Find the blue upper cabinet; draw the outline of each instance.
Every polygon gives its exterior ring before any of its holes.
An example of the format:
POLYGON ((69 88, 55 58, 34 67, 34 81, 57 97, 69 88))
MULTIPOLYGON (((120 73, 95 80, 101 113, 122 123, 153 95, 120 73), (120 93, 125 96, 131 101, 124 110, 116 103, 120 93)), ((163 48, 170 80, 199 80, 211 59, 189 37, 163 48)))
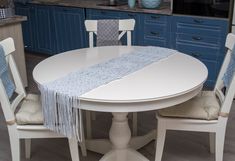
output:
POLYGON ((84 9, 79 8, 61 7, 55 7, 54 10, 54 15, 55 31, 56 49, 57 53, 74 49, 83 48, 87 46, 86 44, 85 31, 84 20, 85 22, 85 16, 84 9))
POLYGON ((224 19, 216 19, 196 17, 186 16, 172 16, 171 40, 172 48, 178 49, 177 50, 195 57, 202 61, 207 67, 209 71, 208 79, 205 85, 209 88, 213 88, 222 63, 225 55, 225 44, 226 36, 228 32, 228 20, 224 19))
POLYGON ((141 26, 139 35, 140 41, 142 45, 148 45, 164 47, 170 47, 170 20, 169 22, 170 16, 165 15, 149 14, 142 14, 141 19, 141 23, 140 21, 141 26))
POLYGON ((23 21, 22 24, 22 28, 24 44, 25 48, 29 50, 33 50, 35 47, 36 43, 34 38, 35 38, 33 34, 35 33, 35 21, 34 16, 35 18, 35 12, 34 8, 30 5, 25 5, 20 3, 16 3, 15 6, 15 13, 18 15, 22 15, 27 17, 27 21, 23 21))

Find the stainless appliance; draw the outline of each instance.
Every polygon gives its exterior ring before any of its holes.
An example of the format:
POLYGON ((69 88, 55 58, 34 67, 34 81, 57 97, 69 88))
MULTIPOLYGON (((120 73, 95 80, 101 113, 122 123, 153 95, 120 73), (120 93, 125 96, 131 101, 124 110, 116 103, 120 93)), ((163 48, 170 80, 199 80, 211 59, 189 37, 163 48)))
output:
POLYGON ((173 13, 176 14, 194 15, 212 17, 217 17, 228 18, 229 16, 229 5, 232 0, 173 0, 173 13))

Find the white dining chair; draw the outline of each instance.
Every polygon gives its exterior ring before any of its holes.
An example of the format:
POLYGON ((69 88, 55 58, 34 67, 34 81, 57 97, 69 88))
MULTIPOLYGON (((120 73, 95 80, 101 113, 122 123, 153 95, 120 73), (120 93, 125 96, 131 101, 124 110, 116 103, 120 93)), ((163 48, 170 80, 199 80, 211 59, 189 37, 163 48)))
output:
POLYGON ((209 132, 210 150, 211 153, 215 153, 215 161, 223 161, 223 155, 225 135, 227 122, 229 114, 232 104, 235 92, 235 75, 233 75, 230 85, 229 85, 224 93, 224 86, 223 77, 226 71, 231 58, 232 50, 234 46, 235 42, 235 35, 230 33, 227 37, 225 46, 229 49, 228 50, 219 74, 213 91, 203 91, 197 96, 184 103, 171 107, 165 109, 159 110, 156 116, 158 121, 157 134, 157 143, 155 161, 161 161, 164 145, 166 133, 166 130, 175 130, 190 131, 205 132, 209 132))
MULTIPOLYGON (((10 141, 11 153, 12 157, 12 161, 20 161, 20 140, 23 139, 25 140, 25 152, 26 158, 30 158, 31 146, 31 139, 38 138, 65 138, 65 136, 56 133, 49 130, 43 126, 43 118, 40 100, 39 96, 34 94, 27 94, 22 83, 22 81, 16 65, 12 54, 15 50, 14 42, 12 38, 8 38, 0 42, 1 47, 2 46, 4 51, 7 64, 9 67, 9 71, 12 76, 12 80, 15 86, 15 93, 11 99, 8 98, 7 92, 1 78, 0 81, 0 101, 1 105, 5 118, 8 130, 10 141)), ((72 161, 79 161, 79 156, 77 140, 73 138, 68 139, 69 145, 72 161)))
MULTIPOLYGON (((121 40, 121 39, 126 33, 127 37, 126 42, 127 46, 131 46, 132 44, 132 33, 130 33, 134 30, 135 26, 135 20, 133 19, 121 19, 123 20, 119 20, 119 34, 118 39, 121 40)), ((85 23, 86 31, 89 32, 89 47, 92 48, 94 47, 94 40, 95 36, 93 36, 97 34, 97 26, 98 20, 85 20, 85 23)), ((95 114, 96 113, 92 112, 92 115, 90 111, 86 111, 86 128, 87 138, 90 139, 92 138, 91 125, 91 119, 94 120, 95 120, 95 114)), ((133 113, 132 118, 132 132, 135 137, 137 134, 137 113, 133 113)))

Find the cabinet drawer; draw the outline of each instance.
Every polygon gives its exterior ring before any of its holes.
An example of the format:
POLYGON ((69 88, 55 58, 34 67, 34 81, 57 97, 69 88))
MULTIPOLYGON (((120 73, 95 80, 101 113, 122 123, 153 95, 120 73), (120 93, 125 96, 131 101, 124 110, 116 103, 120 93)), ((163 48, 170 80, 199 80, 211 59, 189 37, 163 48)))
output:
POLYGON ((91 19, 116 19, 120 18, 119 12, 112 11, 108 10, 100 10, 92 9, 88 9, 87 14, 88 12, 88 18, 91 19))
POLYGON ((223 36, 221 30, 221 28, 219 27, 213 26, 215 27, 205 26, 194 26, 186 24, 178 23, 177 23, 176 27, 178 27, 174 30, 176 30, 176 33, 194 34, 198 35, 211 36, 215 37, 219 37, 223 36))
POLYGON ((176 41, 185 42, 196 44, 200 44, 208 46, 216 47, 220 46, 221 43, 219 38, 212 37, 200 35, 194 34, 177 34, 176 37, 176 41))
POLYGON ((166 29, 165 25, 145 25, 144 28, 144 38, 149 37, 147 38, 154 39, 166 39, 166 29))
POLYGON ((226 27, 227 26, 225 22, 224 24, 224 22, 229 20, 219 19, 203 18, 199 17, 181 16, 174 16, 174 21, 178 23, 190 24, 192 25, 201 26, 205 26, 212 27, 212 28, 216 26, 222 28, 226 27))
POLYGON ((166 40, 162 40, 158 39, 154 40, 153 39, 145 38, 143 44, 145 46, 157 46, 164 47, 168 47, 169 44, 168 44, 166 40))
POLYGON ((225 37, 224 32, 225 34, 228 28, 228 20, 222 19, 201 18, 197 17, 181 16, 180 16, 173 16, 172 21, 172 32, 180 33, 195 34, 207 36, 220 37, 225 37))
POLYGON ((176 44, 176 49, 181 52, 187 54, 188 54, 195 57, 199 59, 212 60, 216 61, 218 56, 219 56, 220 52, 219 48, 215 47, 202 46, 200 45, 190 44, 178 42, 176 44))
POLYGON ((144 17, 145 23, 167 23, 167 17, 169 17, 164 15, 150 14, 144 14, 144 17))

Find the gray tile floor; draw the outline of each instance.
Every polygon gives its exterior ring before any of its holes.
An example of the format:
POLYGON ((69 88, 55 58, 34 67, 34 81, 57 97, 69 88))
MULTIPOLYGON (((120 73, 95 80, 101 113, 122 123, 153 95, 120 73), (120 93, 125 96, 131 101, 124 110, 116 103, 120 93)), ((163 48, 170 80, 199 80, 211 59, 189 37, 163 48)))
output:
MULTIPOLYGON (((165 147, 162 161, 214 161, 214 155, 209 153, 209 139, 207 133, 185 132, 173 131, 169 131, 166 138, 165 147)), ((65 139, 34 139, 32 142, 32 146, 31 161, 69 161, 71 160, 69 152, 67 140, 65 139)), ((235 161, 235 107, 233 107, 229 117, 229 121, 227 127, 224 154, 224 161, 235 161)), ((11 157, 9 140, 8 133, 5 123, 3 113, 0 107, 0 161, 11 161, 11 157)), ((97 120, 93 122, 93 135, 97 138, 101 138, 108 137, 108 130, 110 126, 111 120, 111 114, 107 113, 97 113, 97 120)), ((154 112, 145 112, 138 114, 138 133, 143 134, 156 127, 156 120, 154 117, 154 112)), ((27 55, 27 66, 29 71, 28 75, 30 82, 32 82, 31 69, 39 62, 46 57, 40 57, 29 55, 27 55)), ((154 141, 145 146, 138 151, 140 152, 152 161, 154 160, 154 156, 155 152, 154 141)), ((97 161, 103 156, 92 152, 88 152, 88 157, 81 157, 81 161, 97 161)), ((21 161, 26 161, 24 154, 23 142, 22 141, 21 161)), ((33 93, 37 93, 37 90, 34 85, 31 84, 28 90, 32 91, 33 93)), ((232 105, 235 106, 235 103, 232 105)))

